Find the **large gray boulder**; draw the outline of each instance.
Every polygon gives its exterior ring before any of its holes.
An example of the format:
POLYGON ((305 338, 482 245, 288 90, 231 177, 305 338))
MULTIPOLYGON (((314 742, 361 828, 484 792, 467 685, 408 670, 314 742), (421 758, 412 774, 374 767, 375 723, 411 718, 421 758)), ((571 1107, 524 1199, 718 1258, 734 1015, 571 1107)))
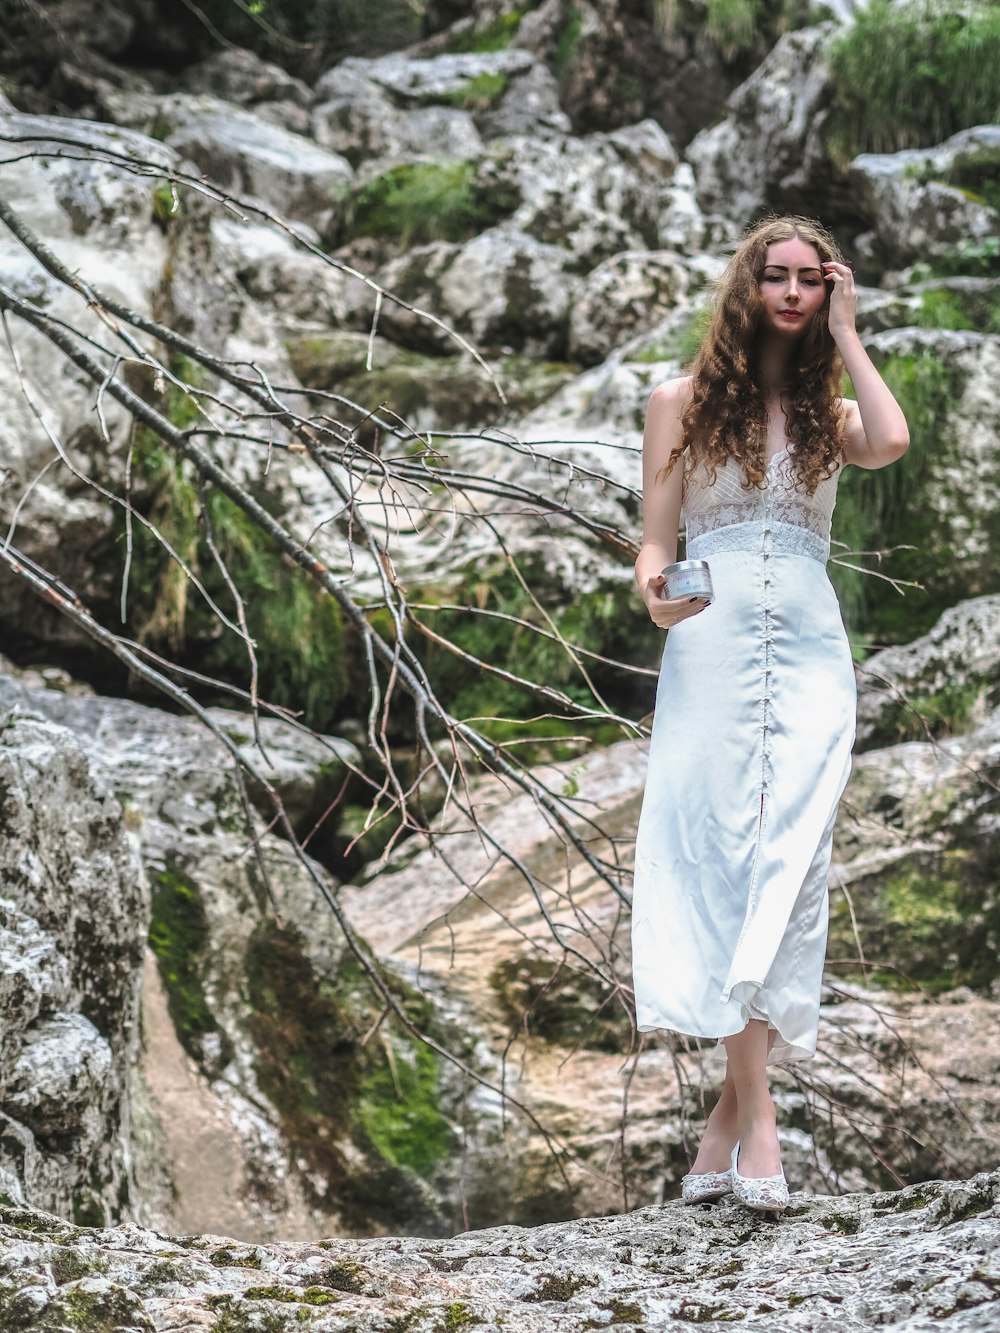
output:
POLYGON ((569 120, 560 109, 556 82, 549 70, 526 50, 509 49, 485 53, 447 53, 424 59, 395 53, 375 59, 349 58, 330 69, 317 83, 312 125, 317 142, 347 156, 356 165, 376 157, 398 159, 418 154, 462 160, 478 157, 484 150, 483 140, 514 134, 563 135, 569 131, 569 120))
POLYGON ((604 361, 625 339, 647 331, 662 319, 665 313, 679 304, 688 293, 689 273, 677 255, 669 251, 627 251, 618 254, 600 264, 587 275, 570 313, 568 351, 571 359, 585 365, 604 361))
POLYGON ((851 164, 849 180, 862 213, 869 219, 873 234, 871 238, 881 262, 895 268, 947 258, 960 263, 963 252, 982 245, 1000 234, 1000 212, 974 193, 977 185, 991 178, 1000 149, 1000 126, 985 125, 962 130, 935 148, 884 154, 861 154, 851 164))
POLYGON ((908 475, 907 507, 894 539, 913 544, 915 550, 892 555, 883 567, 884 572, 916 580, 922 587, 907 590, 915 618, 922 617, 924 625, 957 601, 996 590, 997 551, 995 513, 1000 497, 1000 457, 997 450, 1000 416, 994 386, 1000 373, 1000 337, 968 331, 904 328, 877 333, 865 342, 879 365, 899 379, 920 416, 911 421, 911 432, 920 440, 896 467, 908 475), (907 379, 917 386, 907 389, 907 379))
POLYGON ((985 720, 986 713, 997 701, 1000 674, 1000 595, 993 594, 962 602, 944 613, 931 631, 908 644, 885 649, 869 656, 860 669, 858 708, 858 741, 863 748, 910 739, 918 740, 962 730, 985 720))
MULTIPOLYGON (((572 257, 565 248, 541 240, 513 226, 502 225, 483 232, 464 244, 437 242, 415 248, 381 268, 377 275, 380 284, 421 310, 432 312, 479 348, 492 349, 515 346, 528 356, 559 357, 565 353, 568 312, 580 280, 572 273, 572 257)), ((390 338, 420 350, 453 351, 457 345, 447 331, 389 300, 383 306, 379 327, 390 338)), ((372 295, 362 283, 348 288, 348 299, 356 302, 355 326, 365 328, 371 321, 372 295)))
POLYGON ((11 709, 5 702, 0 730, 0 788, 5 792, 0 822, 0 983, 4 1036, 0 1048, 0 1114, 5 1126, 0 1143, 0 1175, 6 1195, 98 1225, 135 1203, 130 1157, 127 1085, 137 1053, 139 978, 149 912, 147 882, 119 804, 73 737, 30 711, 11 709))
POLYGON ((829 182, 830 168, 822 136, 830 90, 825 53, 838 25, 829 23, 785 33, 753 74, 728 97, 725 119, 697 134, 684 153, 694 168, 699 205, 707 214, 718 215, 737 226, 744 226, 765 208, 797 212, 815 212, 829 182))
MULTIPOLYGON (((219 187, 253 197, 284 218, 307 223, 321 231, 329 229, 354 176, 347 158, 318 145, 311 139, 275 125, 254 112, 236 107, 212 95, 177 94, 157 100, 155 123, 161 137, 179 156, 194 162, 200 171, 219 187)), ((138 128, 152 129, 148 123, 138 128)))
MULTIPOLYGON (((74 849, 96 839, 86 801, 66 778, 50 796, 38 771, 26 774, 16 820, 8 799, 0 897, 16 886, 31 900, 38 925, 10 915, 0 944, 9 943, 11 966, 32 982, 28 994, 12 1003, 5 1112, 14 1126, 0 1167, 24 1183, 18 1195, 64 1213, 91 1164, 109 1199, 120 1182, 111 1167, 128 1152, 130 1192, 106 1207, 182 1231, 203 1222, 247 1238, 393 1226, 416 1231, 444 1231, 459 1214, 459 1175, 450 1152, 464 1081, 404 1031, 396 1034, 349 947, 338 917, 339 884, 327 868, 271 831, 276 812, 263 787, 273 786, 308 848, 333 860, 344 848, 322 817, 337 803, 368 797, 356 748, 339 738, 312 736, 275 719, 261 718, 258 743, 250 718, 216 709, 211 718, 255 768, 246 811, 228 749, 200 723, 122 700, 51 690, 0 675, 0 710, 46 718, 34 723, 99 777, 119 837, 127 824, 134 875, 151 891, 130 914, 126 972, 112 931, 122 928, 114 884, 92 886, 75 871, 74 849), (60 1151, 74 1131, 86 1165, 46 1158, 46 1138, 61 1105, 60 1151), (51 874, 59 932, 41 912, 35 881, 51 874), (138 986, 147 931, 156 964, 146 972, 142 1005, 143 1045, 138 1051, 138 986), (407 1147, 396 1126, 415 1115, 433 1139, 407 1147), (52 801, 61 806, 47 842, 35 831, 52 801), (70 965, 61 963, 38 930, 50 932, 70 965), (126 1100, 122 1069, 125 1052, 133 1060, 126 1100), (404 1069, 398 1091, 386 1062, 404 1069), (110 1061, 112 1096, 99 1081, 110 1061), (108 1127, 113 1112, 125 1127, 118 1134, 108 1127), (118 1025, 106 1035, 105 1010, 118 1025)), ((0 733, 10 745, 26 721, 0 733)), ((94 868, 107 876, 97 843, 94 868)), ((441 1013, 435 1031, 446 1034, 449 1020, 441 1013)))

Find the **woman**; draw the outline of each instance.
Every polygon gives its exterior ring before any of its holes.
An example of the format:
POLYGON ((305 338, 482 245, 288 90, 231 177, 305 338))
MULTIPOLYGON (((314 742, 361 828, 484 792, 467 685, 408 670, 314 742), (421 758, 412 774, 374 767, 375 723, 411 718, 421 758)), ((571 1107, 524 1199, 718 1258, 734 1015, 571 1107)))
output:
POLYGON ((637 843, 633 916, 633 963, 638 1027, 723 1040, 727 1059, 726 1080, 681 1193, 691 1203, 730 1193, 757 1210, 780 1211, 788 1202, 765 1064, 814 1055, 828 918, 827 878, 835 813, 849 773, 856 700, 852 660, 838 605, 825 568, 838 475, 847 462, 872 470, 897 460, 909 446, 905 417, 867 355, 856 332, 854 276, 825 230, 804 218, 762 221, 747 234, 720 280, 716 312, 690 375, 658 386, 648 404, 643 447, 644 531, 635 577, 653 623, 667 630, 637 843), (715 601, 665 597, 662 569, 674 561, 683 514, 689 559, 709 560, 715 601), (838 397, 844 367, 851 377, 857 402, 838 397))

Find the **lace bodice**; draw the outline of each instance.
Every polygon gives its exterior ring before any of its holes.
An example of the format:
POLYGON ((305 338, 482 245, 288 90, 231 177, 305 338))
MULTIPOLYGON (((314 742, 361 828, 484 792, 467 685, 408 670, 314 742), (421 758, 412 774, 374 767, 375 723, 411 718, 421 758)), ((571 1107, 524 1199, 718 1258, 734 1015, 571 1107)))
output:
POLYGON ((796 478, 787 447, 775 454, 768 463, 765 486, 747 490, 744 485, 741 467, 732 460, 719 467, 715 483, 710 485, 707 474, 700 468, 684 480, 682 514, 687 536, 686 558, 706 558, 719 551, 739 550, 756 551, 763 545, 775 553, 805 555, 825 563, 830 554, 830 532, 840 470, 820 481, 812 497, 796 484, 796 478))

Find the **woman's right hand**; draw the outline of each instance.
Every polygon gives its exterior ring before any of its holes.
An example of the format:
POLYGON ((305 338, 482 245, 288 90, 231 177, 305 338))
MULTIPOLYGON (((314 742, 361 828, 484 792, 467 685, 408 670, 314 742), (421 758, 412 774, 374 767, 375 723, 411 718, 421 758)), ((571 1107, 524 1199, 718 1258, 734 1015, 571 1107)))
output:
POLYGON ((643 593, 643 598, 652 621, 661 629, 669 629, 682 621, 700 613, 710 604, 706 597, 690 597, 666 598, 661 594, 665 583, 665 577, 661 574, 648 578, 643 593))

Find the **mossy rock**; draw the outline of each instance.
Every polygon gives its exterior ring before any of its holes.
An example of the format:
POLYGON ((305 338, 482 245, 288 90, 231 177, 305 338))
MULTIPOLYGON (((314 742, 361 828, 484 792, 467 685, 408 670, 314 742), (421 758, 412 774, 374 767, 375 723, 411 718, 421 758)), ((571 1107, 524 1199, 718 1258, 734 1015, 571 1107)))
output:
POLYGON ((531 4, 513 8, 486 22, 473 22, 452 31, 447 40, 446 51, 456 53, 487 53, 507 49, 511 44, 526 13, 530 12, 531 4))
POLYGON ((620 1052, 627 1048, 631 1027, 629 1017, 596 977, 565 965, 558 966, 549 961, 526 956, 502 961, 491 972, 489 982, 498 999, 501 1012, 515 1031, 526 1032, 557 1045, 620 1052))
MULTIPOLYGON (((234 501, 211 486, 199 489, 192 469, 145 427, 138 427, 133 441, 131 498, 134 509, 154 524, 176 555, 197 575, 211 600, 235 623, 238 614, 232 589, 239 589, 255 647, 260 695, 272 703, 293 708, 314 729, 328 732, 347 693, 347 643, 341 613, 333 599, 309 576, 285 557, 275 541, 254 523, 234 501), (226 565, 226 575, 219 569, 218 558, 226 565)), ((107 573, 117 599, 125 553, 129 548, 128 628, 139 641, 199 673, 247 688, 252 671, 246 644, 236 631, 226 627, 198 591, 179 562, 140 522, 133 522, 129 538, 122 511, 115 509, 115 549, 107 573)), ((170 384, 156 404, 177 428, 186 428, 199 418, 196 404, 181 390, 170 384)), ((270 513, 279 503, 264 487, 249 487, 255 499, 270 513)), ((204 379, 191 365, 176 363, 173 371, 193 385, 204 379)))
MULTIPOLYGON (((862 948, 871 966, 865 978, 873 984, 897 990, 921 990, 935 994, 964 985, 987 993, 1000 975, 1000 893, 997 888, 994 850, 978 842, 935 855, 912 856, 905 864, 853 883, 850 892, 862 948)), ((833 895, 829 955, 832 960, 850 960, 858 955, 848 903, 842 894, 833 895)), ((843 975, 856 979, 863 974, 856 965, 843 967, 843 975)))
POLYGON ((178 1037, 187 1052, 211 1075, 219 1074, 233 1057, 232 1041, 220 1027, 209 1005, 204 987, 204 966, 210 938, 206 913, 197 887, 172 867, 157 874, 153 884, 149 940, 167 996, 168 1010, 178 1037), (205 1039, 210 1036, 216 1040, 209 1044, 205 1039))
POLYGON ((539 716, 538 700, 530 691, 485 672, 478 663, 490 663, 512 673, 560 689, 572 699, 593 708, 596 698, 587 677, 607 704, 630 715, 652 705, 656 683, 650 677, 638 680, 628 666, 655 668, 663 642, 649 633, 630 582, 624 577, 582 594, 555 582, 540 563, 529 559, 521 561, 521 572, 536 601, 526 593, 520 579, 506 566, 473 566, 455 584, 424 587, 413 599, 456 609, 421 613, 439 633, 446 633, 469 657, 461 659, 432 643, 418 646, 430 673, 457 716, 477 719, 477 725, 494 741, 518 740, 520 756, 529 762, 569 758, 579 753, 579 743, 560 741, 582 731, 604 743, 621 737, 614 724, 539 716), (603 663, 584 656, 576 660, 554 635, 610 660, 603 663), (520 745, 525 741, 538 741, 535 749, 520 745))
MULTIPOLYGON (((335 975, 319 976, 305 952, 299 932, 266 920, 255 930, 248 947, 246 963, 248 998, 253 1012, 248 1028, 257 1050, 257 1075, 261 1089, 275 1107, 295 1156, 309 1163, 303 1184, 321 1206, 334 1204, 350 1225, 369 1229, 373 1224, 438 1229, 443 1225, 420 1178, 430 1176, 454 1151, 454 1134, 441 1109, 441 1071, 436 1053, 387 1018, 378 1028, 379 1039, 365 1041, 385 1003, 372 994, 356 961, 345 951, 335 975)), ((389 975, 398 1001, 423 1031, 435 1032, 433 1016, 426 1000, 389 975)))
POLYGON ((372 178, 345 199, 342 243, 363 236, 394 242, 402 249, 435 241, 467 241, 510 215, 521 200, 509 187, 500 187, 481 174, 479 164, 471 161, 403 162, 372 178))
POLYGON ((953 422, 954 405, 962 393, 964 370, 952 353, 937 354, 925 335, 914 335, 915 350, 883 354, 873 345, 873 358, 907 417, 911 444, 906 454, 892 466, 872 471, 848 467, 840 483, 833 527, 834 544, 830 569, 850 635, 859 643, 895 644, 908 642, 929 630, 943 612, 961 600, 997 590, 1000 519, 981 510, 972 521, 977 531, 970 542, 969 521, 961 510, 972 506, 958 487, 998 483, 973 473, 953 422), (888 551, 881 564, 858 553, 888 551), (859 563, 876 570, 875 576, 849 568, 859 563), (878 574, 900 581, 903 593, 878 574))
POLYGON ((377 409, 391 420, 396 418, 423 431, 480 428, 506 422, 535 408, 576 376, 578 368, 566 363, 511 356, 490 365, 504 389, 506 404, 483 368, 467 357, 440 357, 423 355, 379 337, 374 346, 372 371, 367 370, 369 339, 365 334, 322 330, 302 332, 286 343, 296 375, 307 389, 336 392, 355 402, 364 413, 377 409))

